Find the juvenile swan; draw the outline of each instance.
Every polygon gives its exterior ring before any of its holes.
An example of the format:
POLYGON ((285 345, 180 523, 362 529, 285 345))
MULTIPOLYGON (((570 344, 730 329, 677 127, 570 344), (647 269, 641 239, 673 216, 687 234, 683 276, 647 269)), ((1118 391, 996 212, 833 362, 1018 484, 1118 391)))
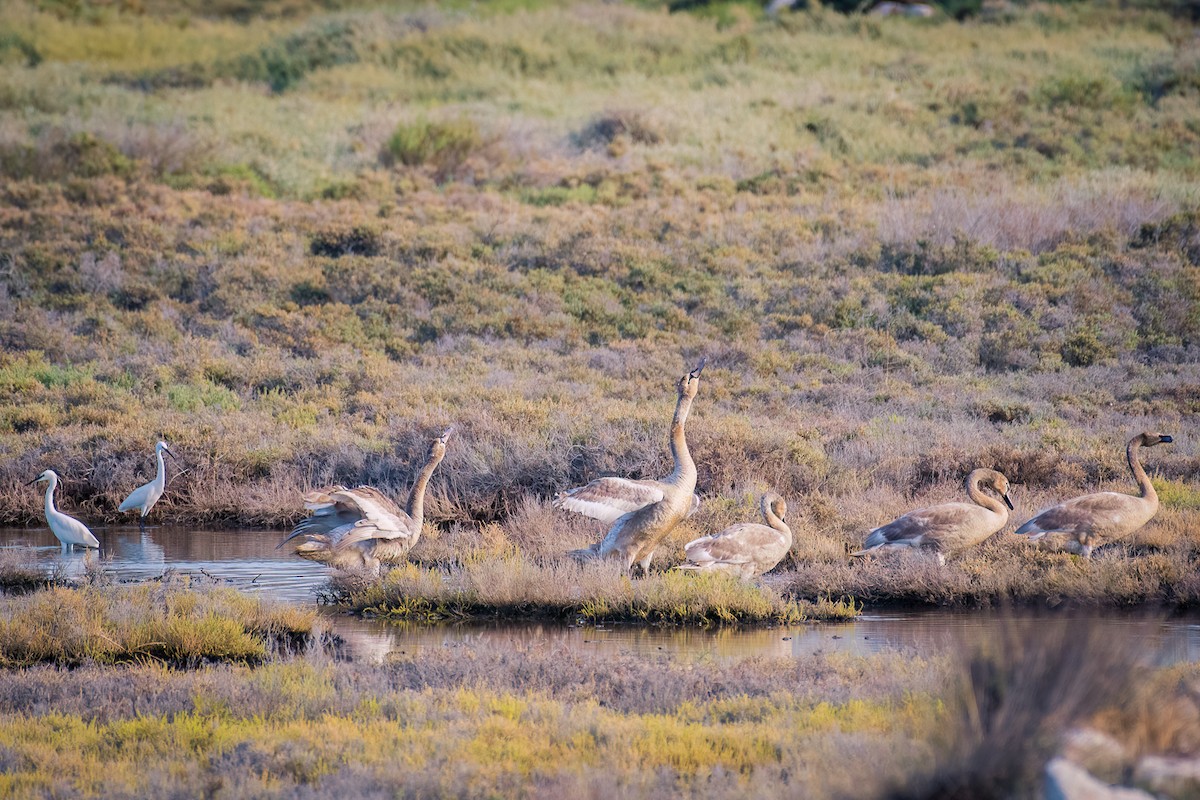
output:
POLYGON ((751 578, 767 572, 779 563, 791 547, 793 533, 785 522, 787 507, 785 501, 777 494, 770 492, 761 497, 761 512, 766 524, 750 523, 737 523, 715 534, 699 538, 684 545, 688 562, 679 566, 679 570, 724 571, 745 578, 751 578))
POLYGON ((975 469, 966 477, 966 490, 972 503, 952 502, 915 510, 888 524, 871 531, 864 543, 863 549, 851 555, 862 556, 871 552, 895 550, 904 547, 935 551, 940 563, 945 563, 945 555, 977 545, 1004 527, 1008 519, 1008 510, 1013 508, 1009 493, 1009 482, 1004 475, 992 469, 975 469), (1004 505, 982 491, 982 485, 989 486, 1002 496, 1004 505))
POLYGON ((673 473, 661 480, 634 480, 612 477, 599 478, 583 486, 563 492, 554 500, 554 506, 607 522, 612 526, 599 544, 569 553, 575 559, 618 558, 627 571, 637 562, 644 572, 648 570, 656 547, 677 524, 692 513, 699 504, 694 494, 697 473, 685 438, 685 425, 706 359, 701 359, 697 367, 679 380, 677 389, 678 399, 671 427, 670 446, 674 461, 673 473))
POLYGON ((56 509, 53 496, 60 479, 53 470, 48 469, 29 482, 29 486, 44 480, 48 482, 45 497, 45 512, 48 524, 55 537, 59 540, 64 551, 68 550, 73 546, 89 548, 99 548, 99 542, 92 532, 80 521, 56 509))
POLYGON ((376 489, 364 485, 351 490, 339 485, 310 492, 304 495, 305 507, 314 513, 301 521, 277 549, 298 536, 306 536, 307 540, 296 549, 299 555, 319 561, 327 561, 341 567, 363 565, 378 569, 381 563, 396 563, 403 560, 420 537, 423 523, 423 500, 427 485, 434 471, 445 455, 447 440, 453 430, 451 426, 432 442, 427 462, 419 474, 409 496, 406 509, 402 509, 376 489))
POLYGON ((1148 447, 1173 441, 1171 436, 1150 432, 1145 432, 1133 437, 1127 444, 1127 460, 1129 468, 1140 489, 1140 495, 1134 496, 1116 492, 1101 492, 1079 496, 1042 511, 1019 528, 1015 533, 1029 536, 1030 541, 1036 541, 1049 534, 1065 534, 1079 543, 1081 556, 1090 557, 1094 547, 1126 537, 1145 525, 1157 513, 1159 502, 1155 489, 1140 463, 1138 452, 1142 446, 1148 447))
POLYGON ((157 465, 156 477, 150 482, 135 489, 120 505, 118 510, 124 512, 135 510, 140 511, 139 524, 141 530, 145 531, 145 518, 163 494, 166 480, 165 467, 163 456, 164 452, 175 458, 164 441, 158 441, 155 450, 157 465))

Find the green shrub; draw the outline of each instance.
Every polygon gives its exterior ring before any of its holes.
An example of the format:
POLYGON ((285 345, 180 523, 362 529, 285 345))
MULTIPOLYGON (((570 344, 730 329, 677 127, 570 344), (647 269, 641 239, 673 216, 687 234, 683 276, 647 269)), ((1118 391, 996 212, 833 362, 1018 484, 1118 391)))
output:
POLYGON ((421 120, 398 125, 386 145, 382 158, 387 165, 397 163, 409 166, 431 166, 439 176, 448 176, 457 170, 484 142, 475 123, 467 118, 442 121, 421 120))
POLYGON ((372 226, 359 225, 348 228, 336 228, 318 232, 311 237, 309 247, 311 255, 338 258, 344 256, 355 255, 371 257, 379 255, 382 245, 381 233, 372 226))

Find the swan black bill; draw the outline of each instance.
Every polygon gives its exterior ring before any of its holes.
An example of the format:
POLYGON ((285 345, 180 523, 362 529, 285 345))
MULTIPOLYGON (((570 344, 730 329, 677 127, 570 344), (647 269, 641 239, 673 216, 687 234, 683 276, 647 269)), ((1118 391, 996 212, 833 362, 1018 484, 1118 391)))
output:
POLYGON ((1007 493, 1004 493, 1002 496, 1006 504, 1010 510, 1015 510, 1015 507, 1007 493))

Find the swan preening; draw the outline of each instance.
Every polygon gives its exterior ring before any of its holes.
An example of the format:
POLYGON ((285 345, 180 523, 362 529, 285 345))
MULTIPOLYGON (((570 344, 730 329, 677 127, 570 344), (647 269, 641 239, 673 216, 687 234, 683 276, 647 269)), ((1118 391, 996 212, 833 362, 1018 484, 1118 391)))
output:
POLYGON ((382 563, 396 563, 404 559, 422 534, 424 496, 429 480, 446 453, 446 443, 453 430, 453 425, 432 441, 426 463, 419 473, 410 493, 404 510, 376 489, 366 486, 349 489, 338 484, 304 494, 305 507, 314 513, 296 525, 291 534, 278 545, 277 549, 296 537, 305 536, 307 540, 296 549, 300 555, 340 566, 366 566, 377 570, 382 563))
POLYGON ((1076 497, 1044 510, 1021 526, 1016 533, 1035 541, 1052 534, 1063 534, 1079 543, 1081 556, 1090 557, 1094 547, 1124 538, 1144 526, 1157 512, 1159 505, 1157 494, 1139 459, 1139 448, 1173 442, 1172 436, 1154 432, 1143 432, 1128 441, 1126 451, 1127 464, 1140 490, 1139 496, 1113 492, 1099 492, 1076 497))
POLYGON ((89 548, 99 548, 99 542, 92 532, 80 521, 58 510, 55 506, 53 496, 59 482, 59 476, 52 470, 47 469, 30 481, 29 486, 44 481, 48 483, 45 496, 45 513, 48 525, 55 536, 60 542, 64 551, 74 546, 89 548))
POLYGON ((599 478, 585 485, 562 493, 553 505, 610 523, 608 531, 598 544, 569 553, 576 559, 613 558, 619 560, 627 571, 637 562, 644 572, 648 570, 657 547, 670 531, 697 508, 699 500, 694 494, 697 472, 686 441, 685 426, 706 360, 702 358, 698 365, 678 381, 677 403, 670 430, 670 447, 674 461, 672 473, 661 480, 632 480, 614 477, 599 478))
POLYGON ((155 478, 150 482, 139 487, 129 494, 120 505, 118 511, 125 512, 136 510, 140 511, 139 522, 140 529, 145 530, 145 517, 161 497, 165 487, 166 477, 163 453, 175 458, 165 441, 159 441, 154 449, 157 462, 157 470, 155 478))
POLYGON ((750 523, 735 524, 715 534, 698 538, 685 545, 687 562, 678 567, 684 570, 727 572, 745 578, 750 578, 763 574, 776 566, 786 555, 792 544, 792 532, 786 523, 787 506, 782 497, 772 492, 762 495, 760 503, 761 512, 766 524, 750 523))
POLYGON ((851 555, 862 556, 875 552, 905 549, 915 549, 934 552, 943 564, 946 554, 956 552, 978 544, 1003 528, 1013 507, 1009 494, 1009 482, 1004 475, 992 469, 975 469, 966 478, 966 490, 971 503, 952 502, 914 510, 885 525, 871 531, 864 543, 863 548, 851 555), (981 490, 984 484, 1001 495, 1004 505, 981 490))

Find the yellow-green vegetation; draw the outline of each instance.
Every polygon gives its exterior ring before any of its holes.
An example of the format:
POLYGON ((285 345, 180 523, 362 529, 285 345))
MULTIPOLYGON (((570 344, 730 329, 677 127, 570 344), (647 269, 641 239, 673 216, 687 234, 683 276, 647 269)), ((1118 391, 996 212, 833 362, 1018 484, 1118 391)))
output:
POLYGON ((791 623, 809 620, 842 620, 854 618, 859 610, 852 601, 819 599, 814 602, 788 600, 772 589, 720 574, 689 575, 677 572, 655 573, 634 581, 615 564, 534 563, 514 552, 503 556, 485 556, 469 559, 462 565, 443 569, 408 565, 391 570, 380 582, 345 579, 337 585, 343 602, 360 614, 402 619, 433 620, 458 617, 489 616, 516 618, 543 616, 595 622, 626 621, 678 624, 693 623, 791 623))
POLYGON ((0 551, 0 592, 13 594, 26 592, 45 587, 58 581, 57 576, 48 574, 36 561, 29 551, 12 549, 0 551))
POLYGON ((19 667, 42 663, 72 666, 77 664, 160 661, 174 665, 209 661, 260 662, 281 651, 306 646, 313 638, 315 611, 270 604, 225 588, 193 587, 184 582, 170 581, 131 587, 113 586, 54 587, 15 597, 0 597, 0 667, 19 667))
POLYGON ((792 796, 801 785, 809 797, 828 797, 879 786, 904 774, 905 762, 929 755, 928 742, 947 715, 936 693, 946 665, 908 656, 828 657, 733 664, 649 662, 622 656, 599 660, 571 654, 472 649, 427 651, 378 666, 297 661, 254 668, 215 667, 183 672, 151 666, 0 672, 0 751, 5 759, 0 794, 28 796, 56 787, 77 796, 145 796, 170 785, 175 792, 290 797, 302 786, 353 796, 383 784, 418 796, 519 797, 592 789, 641 797, 730 795, 751 791, 765 797, 792 796), (870 756, 875 765, 866 776, 853 768, 857 759, 870 756), (864 673, 884 675, 871 686, 858 687, 864 673))

